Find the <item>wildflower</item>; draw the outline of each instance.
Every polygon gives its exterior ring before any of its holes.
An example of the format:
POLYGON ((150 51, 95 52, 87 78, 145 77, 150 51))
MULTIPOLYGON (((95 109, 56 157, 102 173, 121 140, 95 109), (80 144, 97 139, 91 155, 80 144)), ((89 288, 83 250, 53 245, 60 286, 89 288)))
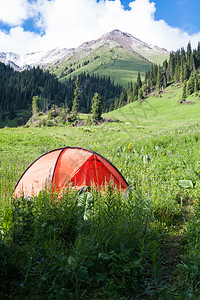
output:
POLYGON ((131 149, 132 143, 131 142, 128 146, 129 152, 131 149))

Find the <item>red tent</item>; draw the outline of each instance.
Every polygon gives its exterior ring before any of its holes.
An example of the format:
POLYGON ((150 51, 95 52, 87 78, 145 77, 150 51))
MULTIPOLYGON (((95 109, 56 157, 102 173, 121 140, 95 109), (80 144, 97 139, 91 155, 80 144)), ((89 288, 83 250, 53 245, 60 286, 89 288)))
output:
POLYGON ((30 165, 23 174, 16 185, 14 192, 15 197, 18 197, 22 195, 27 196, 37 196, 41 190, 43 190, 47 187, 53 187, 53 191, 57 190, 59 192, 70 184, 78 190, 85 186, 93 186, 98 188, 102 187, 111 182, 116 188, 124 190, 128 188, 128 184, 124 178, 116 168, 109 161, 99 154, 92 151, 76 147, 66 147, 51 151, 41 156, 30 165))

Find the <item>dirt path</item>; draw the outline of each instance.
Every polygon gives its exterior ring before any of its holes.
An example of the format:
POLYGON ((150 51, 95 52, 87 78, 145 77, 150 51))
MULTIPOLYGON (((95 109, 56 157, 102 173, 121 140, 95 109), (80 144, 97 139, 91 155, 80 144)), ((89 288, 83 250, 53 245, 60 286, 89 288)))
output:
POLYGON ((162 269, 163 267, 162 279, 169 283, 170 284, 175 272, 176 272, 176 268, 177 264, 181 261, 181 256, 183 253, 183 245, 181 241, 182 234, 178 234, 176 235, 170 235, 165 238, 162 245, 161 244, 161 248, 163 255, 163 260, 162 269))

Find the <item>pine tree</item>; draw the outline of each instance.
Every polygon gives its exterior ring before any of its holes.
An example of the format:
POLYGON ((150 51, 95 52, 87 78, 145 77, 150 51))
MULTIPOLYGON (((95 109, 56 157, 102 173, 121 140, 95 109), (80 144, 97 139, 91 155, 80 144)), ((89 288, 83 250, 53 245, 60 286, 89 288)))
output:
POLYGON ((38 96, 34 96, 32 100, 32 115, 36 115, 39 111, 39 100, 38 96))
POLYGON ((165 71, 162 76, 162 84, 163 88, 166 88, 167 86, 167 76, 165 71))
POLYGON ((74 98, 73 102, 72 111, 71 120, 74 121, 78 119, 79 102, 79 83, 78 76, 75 82, 75 87, 76 87, 74 91, 74 98))
POLYGON ((174 77, 175 63, 174 57, 174 53, 172 52, 171 51, 169 59, 169 63, 168 70, 169 68, 168 77, 168 82, 172 81, 174 77))
POLYGON ((190 67, 191 59, 192 50, 191 47, 191 43, 189 42, 187 46, 187 66, 190 67))
POLYGON ((133 86, 131 81, 130 85, 128 82, 127 93, 128 103, 134 102, 133 101, 133 86))
POLYGON ((184 79, 187 80, 189 79, 190 75, 189 68, 187 64, 185 64, 184 69, 184 79))
POLYGON ((194 56, 195 55, 191 54, 190 59, 190 64, 189 68, 191 72, 196 70, 195 61, 194 56))
POLYGON ((185 100, 186 98, 186 89, 187 85, 186 80, 183 85, 182 94, 181 100, 185 100))
POLYGON ((119 102, 119 107, 121 107, 127 104, 127 93, 125 89, 124 91, 122 91, 119 102))
POLYGON ((100 95, 101 94, 95 93, 93 98, 92 99, 92 104, 91 111, 92 117, 92 121, 97 121, 101 120, 101 116, 103 111, 103 108, 102 99, 100 95))
POLYGON ((157 73, 156 87, 159 92, 160 90, 162 85, 161 80, 161 70, 159 65, 157 73))
POLYGON ((180 72, 181 72, 179 64, 177 64, 175 68, 175 72, 174 76, 175 78, 175 82, 179 82, 180 80, 180 72))
POLYGON ((198 67, 200 66, 200 42, 198 42, 197 51, 196 50, 196 55, 195 55, 198 67))
POLYGON ((194 76, 194 80, 195 84, 194 82, 194 89, 195 95, 197 98, 199 88, 198 85, 198 81, 197 74, 195 71, 194 76))
POLYGON ((181 83, 184 83, 185 79, 185 75, 184 68, 185 63, 183 61, 181 62, 180 75, 180 79, 181 83))
POLYGON ((144 98, 143 91, 141 87, 138 92, 138 100, 140 100, 144 98))
POLYGON ((142 83, 140 75, 140 72, 138 72, 136 84, 137 84, 138 89, 142 87, 142 83))
POLYGON ((195 85, 194 74, 192 73, 188 81, 187 90, 187 94, 190 95, 194 92, 195 85))

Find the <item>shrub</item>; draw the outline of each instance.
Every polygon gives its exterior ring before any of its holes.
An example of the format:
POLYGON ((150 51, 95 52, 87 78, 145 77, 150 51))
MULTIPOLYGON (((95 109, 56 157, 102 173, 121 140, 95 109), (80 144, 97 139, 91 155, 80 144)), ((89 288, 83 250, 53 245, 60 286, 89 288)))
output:
MULTIPOLYGON (((140 193, 130 193, 128 197, 124 199, 120 193, 110 187, 103 193, 93 190, 89 193, 80 196, 75 192, 69 190, 60 197, 53 196, 46 191, 41 192, 39 196, 29 199, 21 198, 12 202, 12 222, 7 237, 7 246, 3 245, 5 252, 7 247, 9 255, 12 259, 12 265, 15 270, 12 274, 8 272, 9 276, 8 281, 13 283, 10 293, 14 298, 44 299, 49 298, 81 299, 108 298, 117 299, 122 296, 129 296, 136 293, 137 289, 143 289, 146 285, 147 279, 152 277, 148 260, 149 255, 148 250, 155 232, 153 215, 151 203, 143 198, 140 193)), ((6 273, 10 267, 7 265, 4 269, 6 273)))

